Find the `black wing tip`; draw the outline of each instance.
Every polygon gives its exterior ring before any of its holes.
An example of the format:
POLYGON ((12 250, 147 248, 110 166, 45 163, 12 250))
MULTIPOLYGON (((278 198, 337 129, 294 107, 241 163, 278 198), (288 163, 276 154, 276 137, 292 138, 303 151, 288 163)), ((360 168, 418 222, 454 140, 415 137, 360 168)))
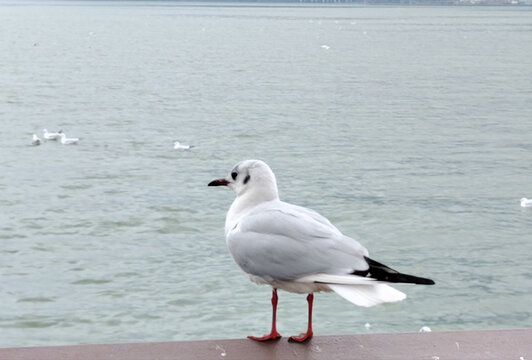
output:
POLYGON ((416 280, 415 284, 426 285, 435 285, 435 281, 431 279, 427 278, 415 277, 417 278, 417 282, 416 280))
POLYGON ((415 276, 407 274, 398 273, 396 274, 390 274, 386 275, 381 279, 376 279, 379 280, 386 281, 392 283, 406 283, 420 285, 435 285, 435 283, 432 279, 420 277, 415 276))
POLYGON ((377 280, 384 281, 392 283, 408 283, 422 285, 435 285, 435 283, 432 279, 420 277, 415 276, 401 273, 366 256, 365 258, 369 266, 366 277, 368 276, 377 280))

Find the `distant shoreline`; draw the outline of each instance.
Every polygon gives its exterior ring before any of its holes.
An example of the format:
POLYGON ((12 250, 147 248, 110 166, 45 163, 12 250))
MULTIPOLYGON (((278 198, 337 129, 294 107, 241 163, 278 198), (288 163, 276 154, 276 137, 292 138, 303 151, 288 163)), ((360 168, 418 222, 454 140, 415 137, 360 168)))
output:
POLYGON ((132 2, 147 3, 151 2, 156 3, 180 3, 183 5, 206 4, 221 4, 229 6, 235 6, 247 4, 258 4, 267 5, 271 4, 282 5, 315 5, 362 6, 459 6, 486 6, 509 7, 525 7, 532 6, 532 0, 194 0, 190 1, 186 0, 64 0, 36 1, 32 0, 22 1, 0 0, 0 4, 21 3, 19 4, 28 3, 65 2, 105 2, 114 3, 132 2))

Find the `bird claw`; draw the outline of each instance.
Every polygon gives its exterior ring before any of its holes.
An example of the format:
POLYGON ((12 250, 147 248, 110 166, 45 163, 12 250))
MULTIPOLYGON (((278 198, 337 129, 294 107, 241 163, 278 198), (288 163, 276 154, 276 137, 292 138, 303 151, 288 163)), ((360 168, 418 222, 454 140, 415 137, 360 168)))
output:
POLYGON ((301 343, 305 342, 309 340, 313 337, 313 333, 311 332, 306 332, 308 333, 303 333, 298 336, 292 336, 287 340, 290 342, 294 342, 301 343))
POLYGON ((277 331, 273 331, 269 334, 267 334, 261 337, 252 336, 248 336, 249 339, 262 342, 274 340, 277 340, 281 338, 281 336, 277 331))

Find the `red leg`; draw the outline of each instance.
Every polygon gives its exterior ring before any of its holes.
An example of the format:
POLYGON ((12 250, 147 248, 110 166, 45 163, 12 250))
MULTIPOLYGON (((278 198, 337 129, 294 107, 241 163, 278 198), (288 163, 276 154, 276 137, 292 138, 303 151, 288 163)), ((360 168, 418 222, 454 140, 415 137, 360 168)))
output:
POLYGON ((303 333, 298 336, 291 336, 288 341, 301 343, 313 338, 312 321, 313 297, 314 298, 312 293, 311 293, 307 295, 308 309, 308 328, 306 333, 303 333))
POLYGON ((261 341, 276 340, 281 338, 281 335, 277 332, 276 325, 277 306, 278 302, 277 289, 274 288, 272 294, 272 298, 271 300, 273 313, 272 318, 272 328, 270 334, 267 334, 261 337, 249 336, 247 337, 250 339, 258 341, 261 341))

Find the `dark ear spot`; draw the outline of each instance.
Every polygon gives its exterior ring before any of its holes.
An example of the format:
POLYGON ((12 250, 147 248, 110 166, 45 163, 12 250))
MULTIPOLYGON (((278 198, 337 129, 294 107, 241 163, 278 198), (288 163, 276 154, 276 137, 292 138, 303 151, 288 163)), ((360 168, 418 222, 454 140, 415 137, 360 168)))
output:
POLYGON ((250 179, 250 175, 247 175, 244 180, 243 183, 243 184, 247 184, 247 183, 250 179))

